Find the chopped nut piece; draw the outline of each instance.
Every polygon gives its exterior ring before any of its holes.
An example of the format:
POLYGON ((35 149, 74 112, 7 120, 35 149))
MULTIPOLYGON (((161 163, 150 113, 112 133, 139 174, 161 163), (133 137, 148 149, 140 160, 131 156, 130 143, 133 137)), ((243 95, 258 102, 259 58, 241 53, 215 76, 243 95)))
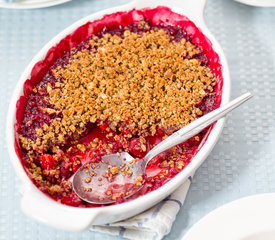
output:
POLYGON ((91 178, 87 177, 85 180, 86 183, 90 183, 91 182, 91 178))
POLYGON ((90 171, 90 175, 91 177, 96 176, 98 175, 93 171, 90 171))
POLYGON ((112 200, 116 200, 119 196, 120 197, 124 195, 124 192, 119 192, 121 193, 114 193, 111 198, 112 200))
POLYGON ((86 149, 85 145, 81 144, 77 144, 77 148, 83 152, 87 151, 86 150, 86 149))
POLYGON ((143 176, 140 174, 136 179, 136 186, 140 187, 141 185, 142 187, 143 176))
POLYGON ((185 164, 183 161, 179 161, 178 163, 177 161, 177 168, 181 170, 182 169, 184 169, 182 168, 186 165, 185 164))
POLYGON ((115 175, 119 173, 119 168, 118 167, 109 165, 108 168, 109 168, 112 175, 115 175))

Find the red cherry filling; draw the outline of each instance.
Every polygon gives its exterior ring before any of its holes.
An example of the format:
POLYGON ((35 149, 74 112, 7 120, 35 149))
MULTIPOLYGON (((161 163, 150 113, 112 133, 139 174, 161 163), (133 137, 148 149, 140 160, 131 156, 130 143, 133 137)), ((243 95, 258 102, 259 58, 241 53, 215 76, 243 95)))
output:
POLYGON ((83 203, 83 201, 73 192, 71 193, 65 197, 61 199, 61 203, 71 206, 78 207, 82 205, 83 203))
POLYGON ((39 156, 40 163, 42 168, 48 170, 55 169, 57 165, 57 161, 54 159, 52 155, 48 154, 44 154, 39 156))
POLYGON ((139 138, 132 138, 129 143, 129 152, 134 156, 140 158, 144 157, 144 156, 146 152, 146 147, 143 143, 142 145, 139 138))

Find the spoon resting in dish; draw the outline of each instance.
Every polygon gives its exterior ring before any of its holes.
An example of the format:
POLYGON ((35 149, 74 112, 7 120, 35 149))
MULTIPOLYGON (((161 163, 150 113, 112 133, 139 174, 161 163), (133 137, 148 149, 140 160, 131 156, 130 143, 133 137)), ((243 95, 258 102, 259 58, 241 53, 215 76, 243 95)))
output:
POLYGON ((73 178, 73 189, 80 198, 87 202, 95 204, 110 204, 116 202, 117 198, 128 198, 138 192, 143 186, 146 173, 146 167, 151 160, 159 154, 181 143, 195 135, 214 122, 223 117, 228 113, 239 106, 252 97, 251 93, 247 93, 218 108, 194 121, 177 131, 161 142, 148 152, 143 159, 136 159, 126 152, 102 156, 100 163, 91 163, 85 164, 77 170, 73 178))

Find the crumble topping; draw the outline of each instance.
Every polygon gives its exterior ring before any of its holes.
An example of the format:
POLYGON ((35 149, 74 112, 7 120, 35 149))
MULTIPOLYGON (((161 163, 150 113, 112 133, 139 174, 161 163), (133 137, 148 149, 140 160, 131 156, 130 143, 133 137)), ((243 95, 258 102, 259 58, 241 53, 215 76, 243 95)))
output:
MULTIPOLYGON (((57 143, 63 145, 68 137, 75 138, 85 131, 85 126, 89 123, 94 123, 99 120, 108 121, 110 127, 114 129, 122 124, 127 124, 131 133, 142 136, 150 131, 153 136, 158 127, 166 129, 178 129, 188 124, 202 114, 201 110, 196 106, 204 97, 210 94, 214 94, 215 79, 209 67, 201 65, 200 61, 193 57, 201 52, 198 48, 183 38, 179 41, 174 41, 164 29, 156 29, 139 34, 126 30, 123 37, 107 33, 102 38, 94 37, 88 42, 85 49, 79 51, 71 50, 72 54, 67 65, 58 67, 52 71, 58 82, 48 84, 46 89, 49 95, 47 99, 54 109, 43 109, 48 113, 62 112, 62 117, 55 117, 49 126, 45 123, 43 128, 36 129, 37 137, 35 143, 20 136, 23 146, 27 149, 31 143, 33 150, 42 145, 46 151, 57 143)), ((145 152, 146 147, 142 146, 145 152)))

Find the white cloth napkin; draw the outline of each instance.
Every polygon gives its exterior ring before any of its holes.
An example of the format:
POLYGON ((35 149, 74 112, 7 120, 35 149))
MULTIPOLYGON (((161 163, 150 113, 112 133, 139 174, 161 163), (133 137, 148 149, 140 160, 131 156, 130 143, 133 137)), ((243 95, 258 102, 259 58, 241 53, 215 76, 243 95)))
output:
POLYGON ((104 225, 96 226, 92 226, 90 230, 100 232, 135 240, 158 240, 162 239, 165 235, 169 233, 178 212, 182 206, 186 197, 192 179, 191 175, 186 182, 181 186, 172 194, 155 206, 144 212, 131 218, 118 222, 104 225))

